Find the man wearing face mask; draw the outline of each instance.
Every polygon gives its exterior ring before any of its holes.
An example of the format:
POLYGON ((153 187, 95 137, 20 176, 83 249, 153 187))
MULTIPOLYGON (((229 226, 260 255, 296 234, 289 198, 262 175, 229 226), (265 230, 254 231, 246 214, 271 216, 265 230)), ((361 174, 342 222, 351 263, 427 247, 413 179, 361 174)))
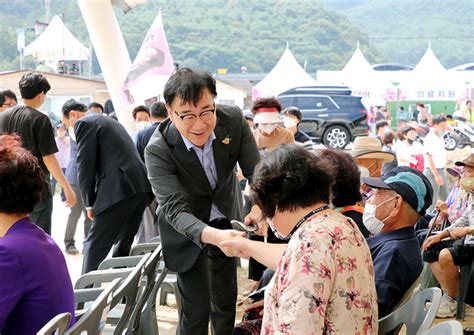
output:
POLYGON ((136 130, 130 134, 132 138, 134 143, 136 143, 137 137, 138 132, 139 132, 148 127, 151 125, 149 109, 145 106, 143 105, 139 105, 133 109, 132 114, 134 121, 136 130))
POLYGON ((444 201, 448 195, 448 191, 446 183, 446 179, 445 168, 447 160, 443 137, 447 126, 447 118, 443 115, 435 115, 432 120, 433 126, 428 134, 425 138, 423 147, 424 155, 424 173, 431 183, 433 190, 433 204, 428 210, 429 214, 433 210, 438 200, 444 201))
MULTIPOLYGON (((450 238, 456 240, 452 247, 442 249, 439 254, 439 258, 437 262, 430 263, 430 267, 444 292, 437 316, 442 318, 454 316, 456 312, 459 277, 458 267, 471 262, 474 254, 473 248, 466 247, 464 244, 473 239, 474 229, 474 203, 473 199, 474 187, 474 154, 471 153, 465 160, 454 163, 458 166, 463 166, 463 174, 460 181, 460 187, 470 194, 467 206, 462 216, 455 221, 452 225, 440 233, 428 238, 423 245, 423 249, 426 250, 446 238, 450 238)), ((466 303, 474 305, 473 295, 465 295, 471 300, 466 303)))
POLYGON ((309 135, 305 133, 299 129, 299 125, 302 120, 302 114, 300 110, 296 107, 288 107, 283 110, 282 114, 284 115, 284 124, 285 128, 289 130, 293 133, 296 144, 303 145, 305 148, 312 149, 313 143, 309 135))
POLYGON ((253 135, 259 150, 272 150, 282 144, 291 144, 295 143, 294 137, 292 132, 280 126, 282 120, 280 114, 282 107, 279 101, 274 97, 258 99, 254 104, 251 110, 254 115, 254 123, 258 125, 257 129, 253 130, 253 135))
POLYGON ((425 214, 427 208, 432 204, 432 188, 427 178, 417 170, 407 167, 398 167, 379 178, 366 177, 361 180, 375 191, 365 205, 363 217, 364 224, 373 236, 367 239, 374 264, 375 279, 378 298, 379 318, 389 314, 394 307, 420 274, 423 268, 423 264, 419 244, 414 231, 414 226, 421 216, 425 214))

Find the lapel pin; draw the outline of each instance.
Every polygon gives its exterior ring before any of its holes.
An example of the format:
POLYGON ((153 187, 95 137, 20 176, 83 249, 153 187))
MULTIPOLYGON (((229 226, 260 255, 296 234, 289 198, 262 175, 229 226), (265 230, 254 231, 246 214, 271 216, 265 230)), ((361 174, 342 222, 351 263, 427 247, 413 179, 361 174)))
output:
POLYGON ((228 145, 231 141, 230 135, 227 135, 222 142, 223 144, 228 145))

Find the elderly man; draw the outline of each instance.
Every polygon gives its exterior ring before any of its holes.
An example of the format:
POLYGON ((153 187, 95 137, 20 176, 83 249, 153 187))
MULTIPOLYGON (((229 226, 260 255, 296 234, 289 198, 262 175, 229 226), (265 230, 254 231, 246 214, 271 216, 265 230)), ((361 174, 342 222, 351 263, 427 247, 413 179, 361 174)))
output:
MULTIPOLYGON (((458 267, 471 262, 474 255, 473 249, 464 247, 464 241, 471 239, 474 232, 474 203, 473 199, 474 187, 474 154, 471 153, 465 160, 454 163, 458 166, 463 166, 463 173, 460 181, 460 185, 469 195, 467 206, 462 216, 452 223, 452 225, 440 233, 430 237, 424 242, 423 249, 426 250, 446 238, 450 238, 456 240, 452 246, 441 250, 439 254, 439 258, 437 262, 430 263, 430 267, 444 292, 441 304, 438 310, 437 317, 443 318, 455 316, 457 305, 456 299, 458 292, 459 274, 458 267)), ((468 303, 473 304, 472 298, 468 303)))
POLYGON ((421 273, 423 266, 419 244, 415 235, 414 226, 432 202, 432 188, 427 178, 417 170, 407 167, 398 167, 379 178, 366 177, 361 180, 375 191, 366 204, 363 217, 364 224, 374 236, 367 239, 374 263, 375 279, 378 298, 379 317, 387 316, 400 299, 421 273))
POLYGON ((183 68, 175 72, 165 85, 164 96, 169 117, 158 126, 145 150, 145 160, 150 181, 159 206, 157 211, 159 227, 166 266, 177 273, 178 287, 183 298, 177 334, 208 335, 208 325, 210 317, 213 334, 232 334, 235 318, 235 308, 237 295, 236 258, 227 258, 218 246, 221 241, 231 239, 239 233, 231 229, 230 219, 242 220, 243 215, 241 191, 235 173, 235 167, 238 162, 245 178, 251 179, 255 165, 259 160, 259 153, 250 129, 239 108, 215 104, 216 90, 215 79, 209 74, 183 68))

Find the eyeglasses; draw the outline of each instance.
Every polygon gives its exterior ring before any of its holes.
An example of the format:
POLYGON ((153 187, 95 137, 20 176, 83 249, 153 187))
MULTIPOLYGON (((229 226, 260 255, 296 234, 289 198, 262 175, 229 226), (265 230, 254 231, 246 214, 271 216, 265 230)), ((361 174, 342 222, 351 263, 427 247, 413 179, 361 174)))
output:
POLYGON ((173 111, 182 121, 184 125, 189 126, 193 125, 197 120, 199 118, 201 121, 206 122, 210 122, 213 118, 213 117, 216 110, 215 104, 213 108, 213 109, 206 110, 202 112, 198 115, 192 114, 180 115, 175 111, 173 111))

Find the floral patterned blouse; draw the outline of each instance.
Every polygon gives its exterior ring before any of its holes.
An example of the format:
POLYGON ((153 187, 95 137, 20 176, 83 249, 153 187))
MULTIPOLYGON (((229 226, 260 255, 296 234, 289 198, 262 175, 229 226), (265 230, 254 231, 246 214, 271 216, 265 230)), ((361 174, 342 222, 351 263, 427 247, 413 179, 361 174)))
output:
POLYGON ((331 210, 326 210, 309 218, 292 237, 281 259, 277 270, 265 293, 265 306, 261 334, 377 334, 378 328, 377 298, 373 270, 373 263, 368 245, 354 222, 346 217, 331 210))

